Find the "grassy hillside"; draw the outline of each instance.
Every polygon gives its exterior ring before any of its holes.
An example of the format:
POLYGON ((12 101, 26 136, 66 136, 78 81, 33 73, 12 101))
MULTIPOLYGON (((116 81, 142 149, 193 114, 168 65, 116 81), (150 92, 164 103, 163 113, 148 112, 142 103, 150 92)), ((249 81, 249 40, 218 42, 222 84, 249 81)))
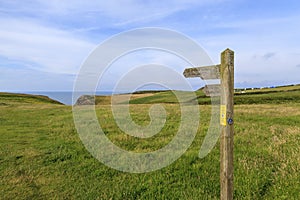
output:
MULTIPOLYGON (((192 100, 187 97, 191 96, 189 94, 190 92, 179 91, 175 91, 175 93, 173 91, 160 91, 162 92, 157 92, 145 97, 137 98, 132 99, 130 102, 132 104, 144 104, 163 103, 169 103, 171 104, 178 103, 178 101, 175 94, 176 93, 184 97, 186 96, 186 98, 184 98, 183 102, 192 100)), ((201 97, 205 97, 204 93, 201 91, 197 91, 196 94, 196 96, 201 97)))
MULTIPOLYGON (((244 93, 239 92, 235 93, 234 101, 236 105, 245 104, 267 104, 272 103, 272 104, 292 102, 300 102, 300 84, 295 86, 282 87, 257 90, 248 90, 244 93)), ((157 92, 150 96, 140 98, 136 98, 130 101, 130 103, 135 104, 141 104, 164 103, 179 103, 172 91, 164 91, 162 92, 157 92)), ((199 90, 195 92, 197 97, 199 105, 204 105, 211 104, 211 100, 210 97, 206 97, 202 90, 199 90)))
POLYGON ((296 85, 293 85, 281 86, 269 88, 253 89, 248 88, 247 90, 241 89, 237 89, 237 90, 241 91, 236 93, 241 93, 242 91, 246 92, 243 94, 254 93, 260 93, 277 92, 282 92, 287 91, 300 90, 300 84, 296 85))
POLYGON ((16 93, 6 93, 0 92, 0 106, 3 105, 8 105, 27 104, 63 104, 59 102, 49 98, 50 97, 39 95, 20 94, 16 93))
MULTIPOLYGON (((274 88, 270 88, 247 90, 240 90, 235 93, 234 101, 235 105, 246 104, 273 104, 289 102, 300 102, 300 85, 293 86, 285 86, 274 88)), ((178 103, 175 92, 187 97, 182 101, 185 102, 193 100, 190 97, 191 92, 177 91, 172 91, 169 90, 165 91, 142 91, 131 94, 115 95, 118 103, 124 103, 126 97, 130 96, 130 104, 152 104, 157 103, 174 104, 178 103)), ((207 105, 211 104, 211 98, 206 96, 201 89, 200 89, 195 92, 199 105, 207 105)), ((111 104, 111 96, 96 96, 95 101, 96 105, 107 105, 111 104)))
MULTIPOLYGON (((210 115, 210 105, 200 105, 201 121, 195 140, 186 153, 179 159, 169 166, 154 172, 142 174, 134 174, 119 172, 104 165, 92 157, 82 144, 74 126, 71 107, 58 104, 43 98, 4 94, 0 96, 0 172, 0 199, 171 199, 219 199, 219 144, 217 144, 209 155, 203 159, 198 158, 199 150, 209 125, 210 115)), ((235 106, 234 191, 235 199, 298 199, 300 190, 300 112, 299 91, 288 91, 287 93, 277 92, 265 94, 241 95, 236 96, 236 102, 242 101, 235 106)), ((161 132, 150 139, 140 139, 124 134, 115 123, 110 106, 102 104, 95 107, 99 123, 109 139, 124 149, 136 152, 156 150, 166 145, 172 139, 180 124, 180 114, 179 105, 175 103, 175 98, 170 91, 147 94, 138 94, 131 100, 149 104, 132 104, 130 110, 133 118, 137 124, 146 125, 150 122, 148 112, 152 102, 165 102, 164 106, 167 112, 167 121, 161 132)), ((202 92, 197 91, 198 99, 205 99, 202 92)))

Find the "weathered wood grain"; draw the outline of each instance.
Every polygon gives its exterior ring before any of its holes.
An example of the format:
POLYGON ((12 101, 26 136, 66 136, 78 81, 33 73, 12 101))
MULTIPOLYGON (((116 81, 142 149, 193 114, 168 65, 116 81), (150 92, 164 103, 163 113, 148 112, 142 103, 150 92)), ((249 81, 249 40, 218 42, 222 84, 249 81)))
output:
POLYGON ((234 93, 234 53, 231 49, 227 49, 221 53, 221 65, 216 65, 203 67, 189 68, 185 69, 183 74, 187 78, 199 77, 204 80, 215 79, 221 79, 221 85, 206 85, 203 90, 207 96, 221 96, 220 115, 221 136, 220 143, 220 183, 221 187, 220 192, 220 200, 233 200, 233 144, 234 127, 233 123, 234 105, 233 99, 234 93))
POLYGON ((220 65, 214 65, 210 66, 200 67, 193 68, 189 68, 185 69, 183 75, 187 78, 199 77, 204 80, 215 79, 220 79, 220 65))
POLYGON ((204 92, 206 96, 220 96, 221 94, 220 84, 213 84, 211 85, 207 85, 203 88, 203 92, 204 92))
POLYGON ((233 124, 234 106, 233 98, 234 94, 234 53, 231 49, 226 49, 221 55, 221 70, 220 68, 221 76, 221 106, 227 107, 223 110, 225 110, 226 120, 225 124, 221 122, 221 129, 220 152, 220 176, 221 192, 220 196, 221 196, 220 200, 232 200, 233 198, 233 153, 234 126, 233 124))

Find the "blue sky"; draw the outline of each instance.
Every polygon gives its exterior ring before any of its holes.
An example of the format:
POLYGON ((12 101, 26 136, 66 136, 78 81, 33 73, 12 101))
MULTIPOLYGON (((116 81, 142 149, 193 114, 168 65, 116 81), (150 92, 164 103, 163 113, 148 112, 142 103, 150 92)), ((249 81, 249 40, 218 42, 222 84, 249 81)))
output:
MULTIPOLYGON (((136 28, 149 27, 158 27, 170 29, 183 33, 201 45, 216 64, 219 63, 219 53, 228 47, 234 50, 236 59, 235 82, 236 87, 256 87, 300 83, 300 2, 295 0, 277 1, 264 0, 260 1, 240 0, 181 0, 165 1, 147 0, 141 1, 135 0, 111 1, 79 0, 26 0, 22 1, 10 0, 0 0, 0 91, 31 91, 72 90, 75 79, 81 65, 95 47, 110 37, 121 32, 136 28)), ((104 81, 102 90, 112 90, 113 82, 108 77, 104 81)), ((169 57, 162 64, 173 63, 177 60, 169 57)), ((191 82, 196 89, 201 82, 193 80, 191 82)), ((118 73, 117 65, 111 73, 118 73)), ((128 58, 126 62, 136 63, 135 61, 128 58)), ((157 55, 147 53, 143 56, 157 55)))

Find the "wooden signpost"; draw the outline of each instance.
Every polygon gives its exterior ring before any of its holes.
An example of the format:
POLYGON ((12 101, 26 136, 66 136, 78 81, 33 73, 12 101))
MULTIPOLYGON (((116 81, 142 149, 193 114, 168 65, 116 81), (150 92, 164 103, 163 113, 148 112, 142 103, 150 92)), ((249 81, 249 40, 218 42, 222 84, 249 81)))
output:
POLYGON ((220 124, 221 128, 220 147, 220 182, 221 188, 220 192, 221 200, 233 200, 233 142, 234 128, 233 124, 234 104, 233 100, 234 92, 234 53, 231 49, 227 49, 221 53, 221 64, 212 66, 191 68, 185 69, 184 73, 183 73, 186 78, 199 77, 204 80, 215 79, 220 79, 221 85, 206 85, 203 91, 208 96, 221 96, 220 107, 220 124))
POLYGON ((206 96, 219 96, 221 95, 220 84, 214 84, 212 85, 207 85, 203 88, 203 92, 204 92, 206 96))

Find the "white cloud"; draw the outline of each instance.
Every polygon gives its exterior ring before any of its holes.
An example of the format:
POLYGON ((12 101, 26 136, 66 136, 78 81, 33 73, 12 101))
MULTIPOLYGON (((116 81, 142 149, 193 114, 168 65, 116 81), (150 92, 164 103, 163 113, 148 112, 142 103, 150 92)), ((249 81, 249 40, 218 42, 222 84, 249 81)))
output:
MULTIPOLYGON (((180 90, 182 87, 180 80, 176 79, 173 79, 166 70, 163 70, 157 73, 147 69, 155 66, 159 69, 168 68, 183 78, 183 72, 185 68, 192 67, 188 62, 184 60, 180 57, 174 54, 162 50, 146 49, 142 49, 140 50, 134 51, 119 58, 112 63, 106 70, 104 74, 100 79, 100 82, 98 86, 98 90, 112 90, 116 86, 119 81, 122 81, 122 89, 125 90, 130 87, 137 82, 141 82, 141 80, 146 79, 142 76, 147 76, 148 79, 152 80, 156 80, 160 77, 162 77, 160 83, 168 82, 172 84, 172 89, 180 90), (141 72, 140 68, 143 68, 144 70, 143 74, 138 74, 141 72), (127 81, 125 81, 122 79, 127 76, 127 81), (129 76, 132 80, 128 79, 129 76)), ((194 89, 197 89, 204 85, 204 81, 199 78, 194 79, 186 79, 186 81, 190 83, 194 89)))
POLYGON ((81 63, 88 54, 95 46, 94 44, 79 38, 65 31, 45 26, 26 19, 1 18, 0 21, 1 26, 0 33, 0 54, 4 57, 11 59, 22 61, 33 64, 31 67, 43 71, 55 73, 65 73, 72 74, 76 73, 81 63))
POLYGON ((300 33, 300 27, 295 25, 300 21, 300 16, 293 15, 280 18, 256 18, 249 20, 238 20, 226 22, 219 24, 214 24, 211 28, 218 28, 220 32, 217 35, 198 37, 198 41, 202 41, 210 55, 215 62, 220 62, 220 52, 226 48, 230 48, 235 51, 236 69, 235 68, 236 76, 235 80, 238 84, 246 81, 250 85, 254 85, 258 82, 270 83, 273 82, 292 83, 300 81, 299 74, 299 70, 295 67, 299 62, 299 55, 300 51, 299 47, 300 43, 299 37, 300 33), (225 29, 227 32, 229 28, 229 33, 222 33, 225 29))
MULTIPOLYGON (((0 1, 0 57, 12 60, 15 64, 0 61, 0 67, 10 69, 5 74, 14 73, 24 74, 23 72, 10 70, 17 65, 31 69, 27 72, 33 73, 32 69, 51 73, 76 74, 80 65, 97 44, 112 34, 135 27, 148 26, 157 26, 171 28, 182 31, 203 45, 216 64, 219 62, 220 52, 228 47, 236 51, 236 80, 240 82, 244 81, 271 80, 279 81, 283 79, 294 81, 299 80, 299 67, 294 67, 299 65, 300 42, 299 38, 300 32, 299 24, 300 16, 294 13, 283 13, 280 18, 276 14, 267 16, 243 15, 243 10, 238 10, 234 1, 228 0, 219 0, 215 1, 207 0, 202 1, 196 0, 147 1, 129 0, 94 1, 70 0, 63 1, 57 0, 48 1, 42 0, 30 0, 26 1, 0 1), (226 12, 219 8, 226 5, 226 12), (231 4, 223 5, 226 1, 231 1, 231 4), (228 21, 224 20, 224 16, 229 17, 228 21)), ((176 60, 170 57, 164 57, 163 59, 159 58, 154 62, 159 63, 166 61, 175 65, 176 60)))
POLYGON ((184 0, 154 1, 126 0, 121 1, 117 0, 103 1, 85 0, 87 1, 77 0, 53 0, 49 1, 41 0, 32 0, 24 2, 8 1, 2 3, 2 11, 7 12, 12 14, 27 15, 43 18, 50 15, 52 19, 59 18, 65 21, 73 21, 75 19, 87 25, 97 24, 100 27, 104 26, 108 23, 110 27, 113 26, 123 26, 131 24, 134 24, 156 20, 161 20, 167 16, 168 16, 183 10, 187 10, 191 8, 204 6, 207 5, 217 4, 229 0, 184 0))
POLYGON ((0 74, 0 90, 3 91, 52 91, 50 90, 57 91, 68 91, 72 90, 74 77, 63 74, 55 74, 38 71, 29 69, 15 68, 3 68, 0 66, 1 73, 0 74))
MULTIPOLYGON (((32 0, 24 2, 8 1, 1 3, 2 7, 1 10, 4 17, 0 18, 1 27, 0 32, 0 40, 1 44, 0 51, 1 56, 24 62, 39 70, 58 73, 76 73, 82 61, 96 45, 86 40, 88 35, 81 37, 89 31, 105 29, 99 34, 106 35, 105 27, 110 26, 126 26, 130 24, 139 24, 145 21, 150 21, 163 18, 177 12, 191 7, 204 5, 213 3, 210 1, 198 1, 194 0, 182 1, 176 0, 163 2, 128 0, 120 2, 115 0, 109 1, 83 1, 79 0, 67 1, 51 0, 53 1, 35 0, 32 0), (75 20, 85 24, 76 25, 75 20), (61 20, 63 24, 56 23, 61 20), (54 27, 58 25, 62 27, 54 27)), ((216 3, 221 1, 212 1, 216 3)))

